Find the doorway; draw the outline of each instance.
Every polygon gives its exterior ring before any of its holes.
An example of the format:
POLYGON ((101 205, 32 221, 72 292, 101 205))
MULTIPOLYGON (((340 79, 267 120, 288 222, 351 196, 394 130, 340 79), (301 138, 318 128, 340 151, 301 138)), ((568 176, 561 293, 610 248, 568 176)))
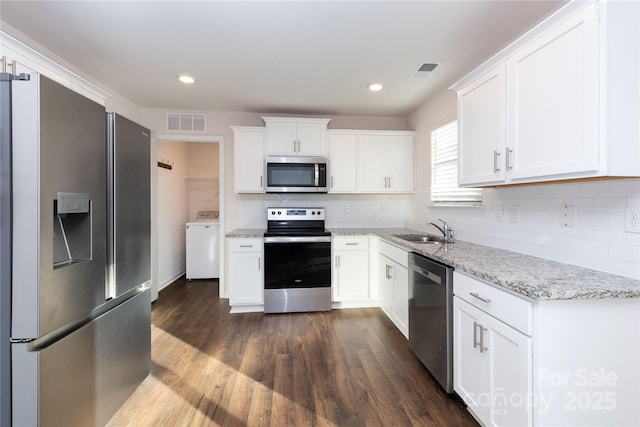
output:
POLYGON ((194 220, 199 210, 219 211, 220 235, 218 251, 220 267, 219 289, 224 289, 224 187, 223 183, 224 171, 224 138, 220 136, 199 137, 179 135, 157 135, 152 142, 152 157, 154 161, 152 177, 152 204, 154 211, 155 224, 153 224, 152 257, 152 281, 157 287, 152 294, 152 299, 157 298, 157 292, 175 281, 185 274, 186 263, 185 223, 194 220), (158 167, 155 162, 162 163, 158 167))

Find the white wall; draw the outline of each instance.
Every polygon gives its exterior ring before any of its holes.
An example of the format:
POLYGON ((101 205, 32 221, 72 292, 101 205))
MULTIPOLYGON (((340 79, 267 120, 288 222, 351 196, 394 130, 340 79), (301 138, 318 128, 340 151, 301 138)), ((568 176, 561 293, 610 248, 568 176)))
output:
POLYGON ((484 208, 442 208, 430 206, 430 177, 426 170, 430 162, 430 145, 429 132, 434 128, 456 118, 456 94, 451 91, 444 91, 408 116, 408 123, 418 132, 415 165, 423 165, 424 171, 415 173, 417 189, 412 201, 413 209, 407 213, 407 227, 433 232, 438 230, 427 225, 441 217, 454 228, 459 239, 527 254, 634 278, 640 278, 640 234, 624 233, 624 206, 640 206, 640 179, 518 186, 484 190, 484 208), (562 227, 560 223, 561 207, 566 204, 575 206, 576 219, 574 227, 562 227), (513 222, 510 206, 518 206, 519 213, 517 222, 513 222), (500 206, 504 206, 503 219, 498 219, 500 206))
POLYGON ((188 217, 191 222, 196 219, 198 211, 207 210, 219 210, 220 205, 219 198, 219 146, 215 143, 191 143, 186 143, 188 159, 188 166, 187 175, 190 179, 184 180, 187 186, 189 206, 189 212, 188 217))
POLYGON ((158 290, 162 289, 185 273, 186 264, 185 257, 185 224, 188 220, 188 193, 184 178, 187 174, 188 160, 187 144, 179 142, 158 141, 157 146, 157 160, 172 163, 172 170, 157 167, 157 243, 158 261, 157 265, 158 285, 158 290))

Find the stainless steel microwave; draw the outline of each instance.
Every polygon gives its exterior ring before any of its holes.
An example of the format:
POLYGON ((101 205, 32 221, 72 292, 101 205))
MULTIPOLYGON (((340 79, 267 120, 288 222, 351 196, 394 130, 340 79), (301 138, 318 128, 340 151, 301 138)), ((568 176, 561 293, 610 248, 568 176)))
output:
POLYGON ((328 172, 328 159, 325 157, 281 156, 267 156, 265 162, 266 192, 271 193, 291 192, 296 193, 326 193, 328 190, 327 182, 328 172))

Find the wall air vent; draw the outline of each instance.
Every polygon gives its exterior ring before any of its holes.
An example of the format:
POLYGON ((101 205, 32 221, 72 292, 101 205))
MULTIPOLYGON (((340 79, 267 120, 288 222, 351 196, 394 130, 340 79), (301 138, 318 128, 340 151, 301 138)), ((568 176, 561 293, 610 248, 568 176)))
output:
POLYGON ((179 131, 202 132, 206 132, 206 114, 198 113, 167 113, 167 131, 179 131))
POLYGON ((410 77, 410 79, 417 80, 426 78, 439 64, 433 63, 423 63, 410 77))

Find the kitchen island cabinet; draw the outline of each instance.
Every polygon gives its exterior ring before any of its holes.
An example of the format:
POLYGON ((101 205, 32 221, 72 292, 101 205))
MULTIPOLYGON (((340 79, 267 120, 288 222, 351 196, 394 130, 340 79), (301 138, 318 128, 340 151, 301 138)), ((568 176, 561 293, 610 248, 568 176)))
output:
POLYGON ((263 268, 264 264, 263 257, 263 238, 228 238, 229 260, 229 302, 232 313, 241 312, 264 311, 263 282, 263 268))

